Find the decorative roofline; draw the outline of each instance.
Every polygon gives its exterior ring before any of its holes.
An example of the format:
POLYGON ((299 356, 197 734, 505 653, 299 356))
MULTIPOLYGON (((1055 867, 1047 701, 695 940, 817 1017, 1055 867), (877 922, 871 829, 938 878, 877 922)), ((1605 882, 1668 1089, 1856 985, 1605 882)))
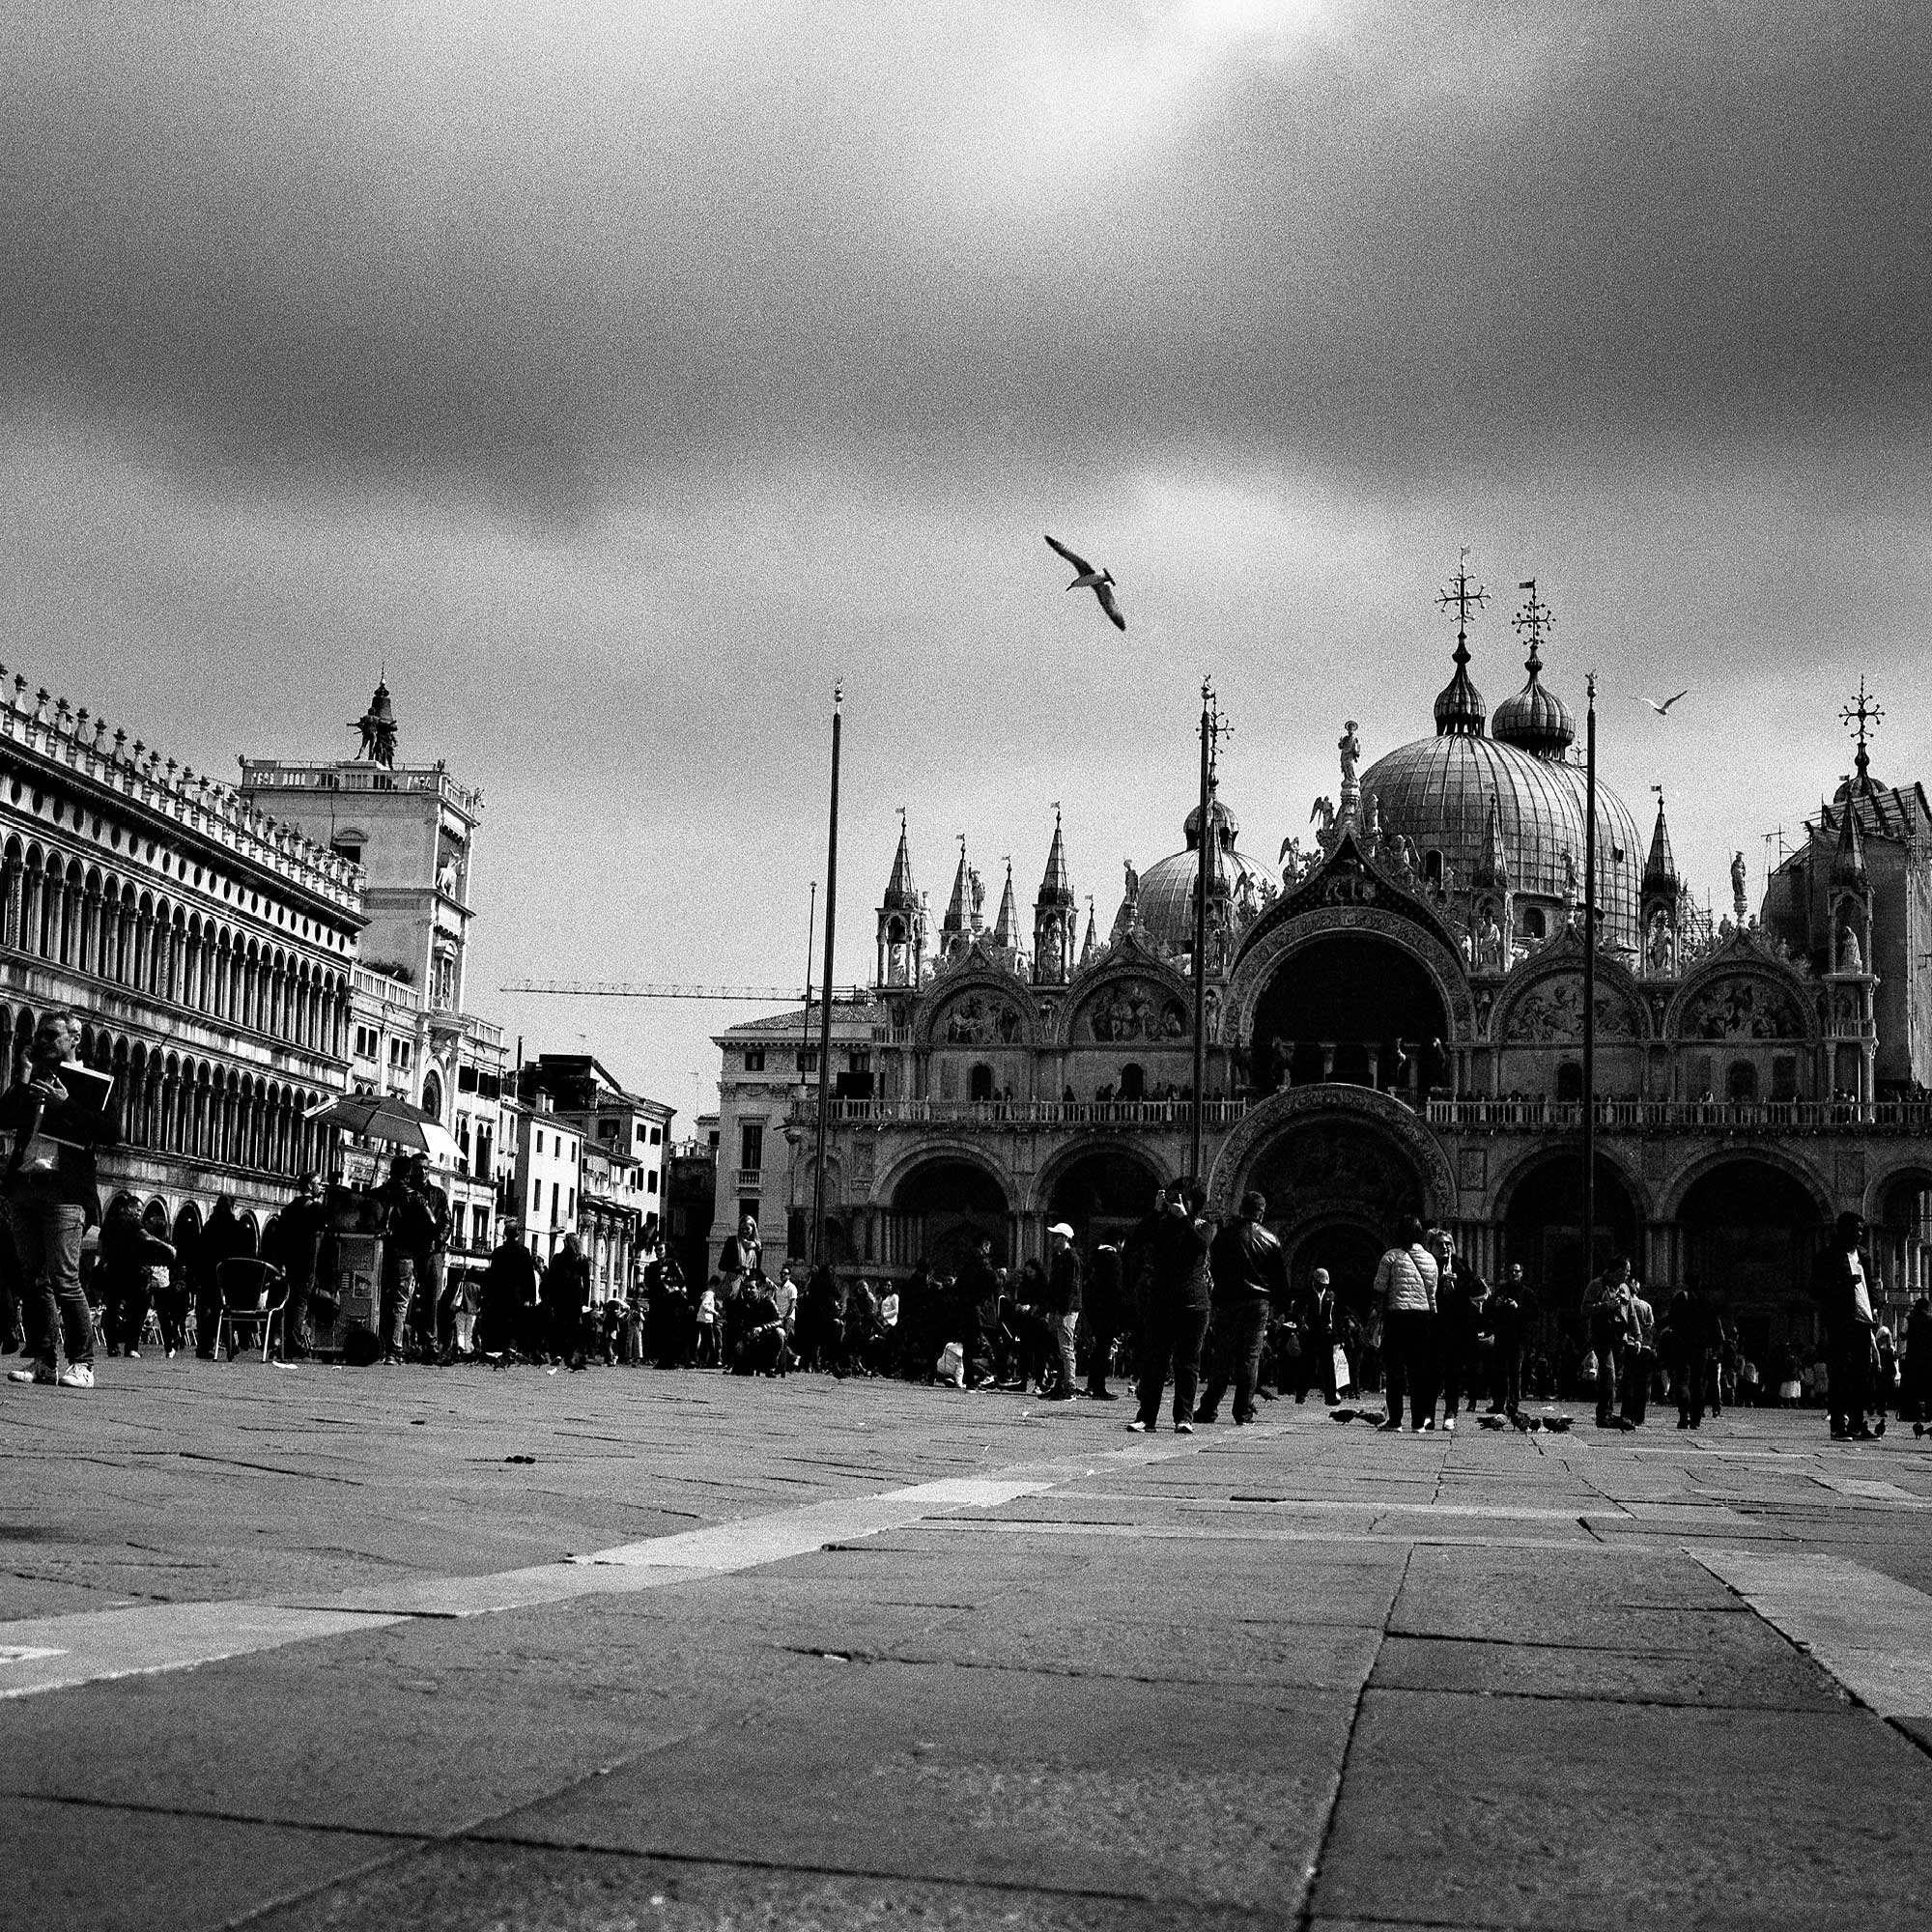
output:
POLYGON ((237 790, 151 749, 120 728, 109 735, 105 720, 40 689, 29 703, 26 677, 16 672, 8 686, 5 666, 0 664, 0 741, 10 741, 45 764, 72 772, 150 811, 334 905, 359 920, 363 911, 364 870, 245 804, 237 790))
POLYGON ((440 761, 429 766, 380 766, 357 760, 302 762, 243 757, 240 760, 244 785, 252 788, 347 792, 431 792, 474 822, 481 819, 484 803, 483 790, 459 783, 440 761))

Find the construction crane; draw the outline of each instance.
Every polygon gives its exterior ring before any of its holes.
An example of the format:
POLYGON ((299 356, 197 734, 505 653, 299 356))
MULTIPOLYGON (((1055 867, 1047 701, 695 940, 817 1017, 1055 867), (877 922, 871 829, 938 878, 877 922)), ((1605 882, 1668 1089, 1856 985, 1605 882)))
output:
MULTIPOLYGON (((758 1003, 816 1001, 817 992, 792 987, 753 987, 669 983, 525 980, 501 984, 499 992, 566 997, 593 997, 638 999, 675 999, 703 1001, 758 1003)), ((868 998, 869 987, 835 988, 834 1001, 868 998)))

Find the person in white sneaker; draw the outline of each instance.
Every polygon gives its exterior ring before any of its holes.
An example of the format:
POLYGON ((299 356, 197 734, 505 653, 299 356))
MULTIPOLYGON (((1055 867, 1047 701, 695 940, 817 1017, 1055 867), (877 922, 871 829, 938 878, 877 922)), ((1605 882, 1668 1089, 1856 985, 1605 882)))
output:
POLYGON ((12 1228, 26 1296, 34 1311, 32 1341, 37 1352, 36 1366, 9 1371, 9 1381, 92 1388, 94 1350, 91 1313, 79 1281, 80 1248, 85 1230, 101 1219, 93 1151, 117 1139, 109 1090, 96 1074, 72 1060, 79 1043, 78 1029, 68 1015, 53 1011, 40 1020, 19 1077, 0 1099, 0 1129, 12 1130, 0 1194, 12 1228), (59 1367, 64 1340, 67 1367, 59 1367))

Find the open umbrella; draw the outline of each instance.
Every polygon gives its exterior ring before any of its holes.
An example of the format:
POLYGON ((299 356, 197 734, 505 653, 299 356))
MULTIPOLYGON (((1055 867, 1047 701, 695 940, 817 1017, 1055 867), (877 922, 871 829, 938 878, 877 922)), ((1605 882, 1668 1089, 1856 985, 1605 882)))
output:
POLYGON ((396 1095, 374 1094, 339 1095, 307 1112, 307 1120, 361 1137, 426 1154, 432 1163, 440 1167, 455 1167, 462 1151, 453 1137, 427 1111, 396 1095))

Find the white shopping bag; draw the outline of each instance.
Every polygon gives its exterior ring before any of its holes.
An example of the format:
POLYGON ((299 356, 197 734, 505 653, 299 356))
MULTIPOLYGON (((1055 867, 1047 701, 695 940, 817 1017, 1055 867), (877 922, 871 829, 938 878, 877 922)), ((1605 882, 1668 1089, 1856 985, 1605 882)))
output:
POLYGON ((948 1343, 941 1352, 935 1365, 940 1378, 963 1388, 965 1380, 965 1356, 963 1347, 957 1343, 948 1343))
POLYGON ((1332 1358, 1335 1390, 1339 1394, 1350 1386, 1351 1378, 1351 1370, 1346 1350, 1341 1345, 1334 1345, 1332 1358))

